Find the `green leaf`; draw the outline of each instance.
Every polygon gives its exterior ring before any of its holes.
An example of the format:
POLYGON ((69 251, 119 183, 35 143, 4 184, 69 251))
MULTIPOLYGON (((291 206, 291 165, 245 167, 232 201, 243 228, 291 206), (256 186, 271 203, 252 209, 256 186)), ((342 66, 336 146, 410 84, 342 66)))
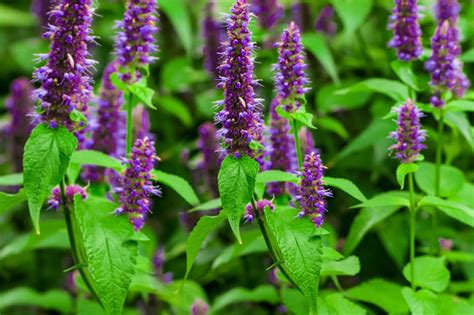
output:
POLYGON ((419 207, 428 206, 433 206, 437 208, 450 217, 470 226, 470 227, 474 227, 474 208, 468 206, 462 203, 454 201, 449 200, 445 200, 437 197, 431 196, 425 196, 419 201, 418 205, 419 207))
POLYGON ((339 293, 334 293, 324 297, 324 298, 318 305, 318 314, 339 315, 366 315, 367 311, 361 307, 354 303, 346 299, 343 294, 339 293))
POLYGON ((5 292, 0 292, 0 311, 16 306, 32 306, 48 310, 53 310, 62 313, 71 313, 73 310, 72 300, 69 294, 64 291, 56 290, 51 290, 44 292, 39 292, 27 287, 18 287, 5 292))
POLYGON ((316 301, 318 290, 320 274, 322 262, 322 247, 321 236, 317 235, 317 230, 312 222, 306 218, 298 219, 297 214, 298 210, 287 207, 276 207, 275 211, 265 211, 265 216, 282 254, 285 264, 293 279, 307 299, 310 304, 310 310, 315 311, 316 301))
MULTIPOLYGON (((440 197, 447 197, 455 195, 457 193, 462 189, 465 179, 462 171, 452 166, 441 165, 440 180, 440 197)), ((419 163, 419 168, 415 175, 415 179, 416 183, 420 189, 424 192, 429 195, 435 195, 435 164, 428 162, 419 163)))
POLYGON ((221 295, 216 297, 211 309, 211 314, 220 314, 219 312, 227 306, 231 304, 247 302, 252 302, 259 303, 263 302, 268 303, 273 305, 278 303, 279 299, 276 289, 272 286, 268 285, 262 285, 252 290, 241 288, 234 288, 221 295))
POLYGON ((396 174, 397 181, 403 191, 404 185, 405 177, 407 174, 414 173, 418 170, 418 165, 414 163, 402 163, 397 167, 396 174))
POLYGON ((474 305, 467 300, 454 295, 447 295, 443 294, 440 299, 441 301, 440 314, 447 315, 470 314, 474 314, 474 305))
POLYGON ((329 186, 337 188, 345 192, 351 196, 359 201, 364 202, 368 200, 354 183, 346 179, 340 178, 324 177, 323 179, 325 184, 329 186))
POLYGON ((93 165, 113 169, 119 172, 125 168, 120 161, 116 159, 101 152, 93 150, 81 150, 75 152, 72 154, 70 162, 74 164, 85 165, 93 165))
POLYGON ((35 26, 36 22, 32 15, 29 11, 21 11, 6 5, 0 3, 0 27, 28 27, 35 26))
POLYGON ((184 179, 178 176, 173 174, 169 174, 159 170, 154 169, 156 170, 152 170, 152 178, 158 182, 169 187, 179 194, 182 198, 192 205, 199 205, 200 201, 191 185, 184 179))
POLYGON ((360 82, 347 88, 338 91, 337 93, 342 95, 359 91, 370 91, 383 94, 391 98, 396 101, 404 102, 409 96, 408 87, 398 81, 380 78, 372 78, 360 82))
POLYGON ((22 188, 15 194, 9 194, 2 192, 0 192, 0 215, 1 215, 11 209, 27 200, 25 192, 22 188))
MULTIPOLYGON (((309 306, 306 298, 301 292, 296 289, 287 288, 286 286, 281 286, 281 292, 282 300, 285 305, 288 309, 290 311, 297 315, 309 315, 309 306)), ((319 304, 321 299, 318 299, 319 304)))
MULTIPOLYGON (((423 288, 432 290, 436 292, 440 292, 444 291, 447 287, 449 283, 450 278, 450 274, 449 270, 445 267, 445 258, 441 257, 422 256, 415 258, 415 285, 423 288)), ((408 263, 403 270, 403 274, 406 279, 411 283, 412 282, 411 275, 411 263, 408 263)))
POLYGON ((400 196, 393 193, 388 192, 377 195, 366 201, 357 205, 350 207, 355 208, 378 207, 387 207, 391 206, 408 207, 410 206, 410 201, 406 198, 400 196))
POLYGON ((372 8, 373 2, 372 0, 331 0, 331 2, 334 6, 338 16, 340 17, 344 25, 345 31, 348 34, 355 32, 363 23, 366 19, 372 8))
POLYGON ((391 66, 394 71, 403 83, 407 84, 411 88, 416 91, 420 91, 420 89, 417 75, 413 72, 412 65, 412 64, 408 62, 404 62, 397 60, 391 62, 391 66))
POLYGON ((257 174, 256 181, 256 183, 261 183, 265 184, 271 182, 297 182, 298 178, 296 174, 294 174, 278 170, 268 170, 257 174))
POLYGON ((220 209, 222 206, 221 200, 220 198, 216 198, 216 199, 211 200, 204 203, 196 206, 189 210, 188 212, 190 213, 198 211, 203 211, 216 209, 220 209))
POLYGON ((350 228, 348 236, 344 245, 343 253, 346 255, 352 253, 369 230, 377 224, 393 214, 401 208, 400 206, 391 206, 387 207, 365 208, 362 208, 358 214, 355 218, 350 228))
POLYGON ((400 270, 404 267, 408 251, 409 243, 409 234, 404 232, 409 224, 406 213, 404 211, 385 220, 378 225, 377 231, 378 235, 389 255, 397 265, 400 270))
POLYGON ((85 202, 78 194, 74 197, 75 205, 75 214, 79 225, 87 259, 87 265, 93 281, 93 285, 107 313, 112 314, 121 314, 130 283, 135 272, 137 254, 137 242, 129 239, 133 234, 133 229, 126 216, 116 216, 113 212, 117 205, 107 200, 90 196, 85 202))
POLYGON ((471 48, 462 54, 460 58, 462 62, 466 63, 470 63, 474 62, 474 48, 471 48))
POLYGON ((456 99, 452 101, 447 103, 446 108, 447 111, 451 111, 456 112, 460 111, 463 112, 470 112, 474 111, 474 101, 465 100, 461 99, 456 99))
POLYGON ((221 197, 223 209, 227 216, 231 228, 239 243, 241 243, 240 234, 240 221, 244 211, 246 204, 250 202, 255 186, 255 181, 259 168, 259 164, 254 160, 247 156, 243 156, 239 159, 227 156, 222 163, 218 176, 218 180, 219 192, 221 197))
POLYGON ((129 84, 127 84, 119 78, 119 74, 116 72, 115 72, 110 75, 110 79, 113 85, 119 90, 125 93, 127 93, 129 92, 128 85, 129 84))
POLYGON ((337 93, 337 87, 333 85, 326 85, 319 89, 317 95, 315 107, 318 109, 318 112, 326 113, 329 112, 337 112, 341 110, 352 110, 364 106, 370 98, 372 93, 368 91, 360 91, 350 92, 346 94, 342 95, 337 93))
POLYGON ((16 173, 12 174, 4 175, 0 176, 0 186, 11 186, 22 185, 23 183, 23 173, 16 173))
POLYGON ((69 162, 70 157, 77 147, 77 140, 73 134, 69 132, 66 128, 61 126, 54 129, 49 128, 42 123, 34 129, 25 145, 23 161, 24 169, 24 187, 28 200, 29 211, 35 229, 38 234, 40 233, 39 220, 41 208, 45 199, 50 193, 51 189, 59 183, 63 178, 66 172, 69 162))
POLYGON ((291 114, 291 117, 305 126, 309 128, 316 129, 312 122, 313 120, 313 114, 309 113, 305 111, 304 107, 299 107, 301 108, 291 114))
POLYGON ((159 98, 159 107, 178 118, 184 126, 188 127, 192 126, 193 119, 187 105, 177 98, 172 96, 164 96, 164 95, 159 98))
POLYGON ((155 91, 147 86, 147 82, 146 79, 141 79, 141 80, 134 83, 128 86, 130 93, 134 95, 140 101, 147 106, 153 109, 156 109, 152 102, 153 96, 155 92, 155 91))
POLYGON ((389 282, 382 279, 376 278, 363 283, 355 287, 346 290, 342 293, 350 299, 375 305, 379 307, 389 314, 406 314, 408 311, 408 305, 404 302, 401 291, 402 287, 395 283, 389 282))
POLYGON ((186 270, 185 279, 187 278, 198 253, 202 245, 209 233, 213 231, 223 222, 226 216, 223 210, 216 216, 203 216, 198 222, 189 235, 186 244, 186 270))
POLYGON ((402 290, 402 292, 404 299, 409 306, 410 310, 412 314, 429 315, 440 315, 440 300, 438 296, 434 293, 429 290, 423 289, 416 292, 410 288, 404 287, 402 290))
POLYGON ((207 302, 206 292, 202 289, 200 285, 192 281, 186 280, 187 281, 178 280, 164 286, 161 286, 159 290, 155 293, 159 301, 163 301, 171 305, 172 305, 173 310, 172 314, 181 315, 189 315, 191 306, 195 301, 199 299, 205 302, 207 302))
POLYGON ((323 129, 334 132, 336 134, 340 137, 345 140, 349 140, 349 135, 346 129, 342 123, 336 119, 332 117, 328 116, 322 116, 324 117, 319 117, 317 121, 317 125, 323 129))
POLYGON ((192 47, 193 41, 191 21, 188 11, 187 6, 186 0, 176 0, 172 1, 164 0, 159 0, 158 3, 161 9, 166 15, 170 20, 176 32, 182 43, 184 48, 189 56, 192 54, 192 47))
POLYGON ((305 33, 302 38, 303 44, 309 52, 313 54, 318 60, 324 68, 331 78, 333 82, 337 85, 341 82, 340 81, 335 63, 331 52, 326 42, 326 40, 322 34, 314 33, 305 33))
POLYGON ((454 130, 459 131, 469 145, 472 152, 474 149, 474 141, 473 134, 471 131, 472 127, 467 116, 465 112, 461 112, 447 111, 445 115, 445 119, 446 123, 454 130))
POLYGON ((360 272, 360 262, 358 257, 354 256, 350 256, 346 258, 341 260, 324 260, 322 266, 321 272, 321 276, 351 276, 355 275, 360 272))

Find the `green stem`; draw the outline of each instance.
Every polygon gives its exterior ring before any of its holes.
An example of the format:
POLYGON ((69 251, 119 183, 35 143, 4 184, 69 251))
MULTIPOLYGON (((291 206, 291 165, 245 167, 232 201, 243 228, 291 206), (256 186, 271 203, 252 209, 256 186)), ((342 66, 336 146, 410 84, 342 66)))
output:
POLYGON ((132 145, 133 131, 133 123, 132 110, 132 106, 133 94, 129 92, 127 94, 127 107, 126 128, 126 155, 128 158, 131 152, 132 145))
POLYGON ((299 139, 297 122, 296 120, 292 118, 291 120, 292 124, 293 134, 294 135, 295 147, 297 155, 298 163, 298 170, 301 170, 303 165, 303 160, 300 143, 299 139))
POLYGON ((415 199, 414 190, 413 177, 413 173, 408 173, 409 184, 410 206, 410 261, 411 269, 410 267, 411 277, 411 286, 414 291, 416 289, 415 280, 415 232, 416 212, 415 199))
MULTIPOLYGON (((438 139, 436 149, 435 179, 435 195, 440 198, 441 180, 442 151, 444 143, 444 139, 443 135, 444 129, 444 111, 445 110, 441 109, 438 124, 438 139)), ((431 239, 432 246, 431 250, 434 255, 437 251, 437 241, 436 237, 437 223, 437 211, 434 207, 432 210, 432 224, 431 235, 432 241, 431 239)))

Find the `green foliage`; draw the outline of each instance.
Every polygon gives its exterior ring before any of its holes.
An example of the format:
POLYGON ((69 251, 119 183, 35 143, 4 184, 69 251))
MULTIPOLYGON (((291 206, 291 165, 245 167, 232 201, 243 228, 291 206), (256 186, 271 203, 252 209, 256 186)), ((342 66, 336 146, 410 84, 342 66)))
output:
POLYGON ((28 204, 31 218, 36 231, 39 235, 40 231, 39 220, 41 207, 45 199, 49 194, 52 188, 60 182, 65 175, 69 162, 70 157, 77 147, 77 140, 66 128, 62 126, 52 129, 42 124, 36 127, 32 132, 30 137, 25 145, 23 162, 24 166, 24 187, 28 200, 28 204))
POLYGON ((366 310, 352 302, 348 300, 340 293, 334 293, 324 297, 323 299, 318 299, 319 302, 318 307, 318 314, 337 315, 353 314, 354 315, 363 315, 368 314, 366 310))
POLYGON ((247 156, 242 156, 241 158, 237 159, 230 156, 227 156, 222 163, 218 176, 218 180, 219 192, 221 196, 223 210, 226 214, 233 232, 239 243, 241 243, 240 232, 240 221, 244 211, 246 204, 250 202, 255 186, 255 181, 259 168, 258 163, 247 156))
POLYGON ((36 306, 43 309, 52 310, 65 313, 70 313, 73 309, 72 299, 68 293, 60 290, 52 290, 44 292, 38 292, 30 288, 24 287, 19 287, 8 291, 0 293, 0 311, 13 306, 23 305, 28 306, 36 306))
POLYGON ((0 204, 1 206, 0 211, 0 215, 4 213, 22 203, 27 200, 27 198, 24 190, 20 189, 16 194, 7 194, 9 193, 0 192, 0 204))
POLYGON ((303 39, 302 37, 303 44, 308 50, 312 54, 316 57, 336 85, 339 85, 340 81, 337 71, 337 68, 335 64, 334 59, 325 39, 323 35, 316 33, 307 33, 303 35, 303 39))
POLYGON ((153 96, 155 92, 153 89, 149 88, 147 84, 147 80, 144 78, 142 79, 129 85, 128 86, 128 91, 129 91, 131 95, 133 95, 136 100, 153 109, 156 109, 152 102, 153 96))
POLYGON ((447 215, 459 221, 472 227, 474 227, 474 208, 470 207, 458 202, 443 199, 432 196, 426 196, 419 201, 418 205, 419 207, 428 206, 433 206, 437 208, 447 215))
POLYGON ((372 8, 373 4, 373 0, 331 0, 331 2, 334 6, 338 16, 340 17, 344 25, 345 32, 349 34, 354 33, 363 23, 370 12, 372 8))
POLYGON ((354 276, 360 272, 360 262, 357 256, 350 256, 346 258, 341 260, 331 260, 327 259, 323 260, 321 271, 321 276, 354 276))
POLYGON ((158 182, 171 188, 175 191, 185 200, 192 205, 199 205, 200 201, 191 185, 184 179, 178 176, 173 174, 169 174, 156 169, 152 171, 152 178, 158 182))
POLYGON ((410 174, 411 173, 415 173, 418 169, 418 165, 413 163, 402 163, 397 167, 396 174, 397 181, 400 186, 400 187, 403 191, 404 187, 405 179, 406 175, 410 174))
POLYGON ((413 72, 412 65, 411 63, 399 61, 400 60, 396 60, 392 62, 391 61, 391 66, 394 71, 400 79, 400 80, 411 88, 416 91, 420 91, 421 89, 419 82, 418 76, 413 72))
MULTIPOLYGON (((445 259, 441 257, 422 256, 415 258, 415 285, 423 288, 432 290, 436 292, 440 292, 444 291, 447 287, 449 283, 450 278, 450 274, 449 270, 445 267, 445 259)), ((408 263, 403 270, 403 274, 406 279, 410 282, 412 282, 410 271, 411 263, 408 263)))
MULTIPOLYGON (((441 165, 440 186, 440 197, 449 197, 454 195, 461 190, 464 182, 464 176, 462 172, 458 169, 452 166, 445 165, 441 165)), ((435 164, 428 162, 420 162, 418 171, 415 174, 415 179, 416 183, 420 189, 424 192, 429 195, 435 195, 435 164)))
POLYGON ((410 203, 408 199, 401 196, 396 193, 386 192, 388 193, 383 193, 375 196, 368 200, 352 207, 353 208, 361 208, 382 207, 396 206, 403 207, 409 207, 410 203))
POLYGON ((24 12, 3 4, 0 4, 0 27, 29 27, 34 26, 36 22, 32 15, 27 12, 24 12))
POLYGON ((334 178, 324 176, 324 183, 329 186, 340 189, 359 201, 363 202, 367 201, 367 199, 356 185, 352 182, 346 179, 340 178, 334 178))
POLYGON ((212 306, 211 310, 211 314, 220 314, 219 311, 220 311, 230 304, 246 302, 265 302, 271 304, 278 304, 279 298, 276 290, 273 286, 267 285, 263 285, 251 290, 243 288, 234 288, 219 296, 215 300, 212 306))
POLYGON ((409 307, 412 314, 435 315, 440 314, 439 310, 440 304, 440 300, 438 296, 434 293, 429 290, 425 289, 420 290, 415 292, 411 288, 405 287, 402 290, 403 296, 409 307))
POLYGON ((159 0, 158 3, 161 9, 167 16, 171 22, 184 47, 189 57, 192 53, 192 48, 193 43, 191 23, 190 17, 187 8, 187 4, 185 0, 177 0, 171 1, 163 0, 159 0))
POLYGON ((159 101, 159 106, 166 111, 173 115, 180 120, 180 121, 184 126, 189 127, 193 125, 193 119, 191 114, 186 104, 179 99, 175 97, 171 96, 160 96, 159 101))
POLYGON ((256 179, 256 183, 261 183, 266 184, 272 182, 297 182, 299 178, 295 175, 297 174, 288 173, 283 171, 275 170, 268 170, 257 174, 256 179))
POLYGON ((14 173, 12 174, 4 175, 0 176, 0 186, 10 186, 21 185, 23 182, 23 174, 21 173, 14 173))
POLYGON ((409 97, 408 87, 398 81, 380 78, 372 78, 360 82, 347 88, 341 90, 337 93, 342 95, 354 92, 363 91, 369 91, 383 94, 391 98, 396 101, 403 102, 409 97))

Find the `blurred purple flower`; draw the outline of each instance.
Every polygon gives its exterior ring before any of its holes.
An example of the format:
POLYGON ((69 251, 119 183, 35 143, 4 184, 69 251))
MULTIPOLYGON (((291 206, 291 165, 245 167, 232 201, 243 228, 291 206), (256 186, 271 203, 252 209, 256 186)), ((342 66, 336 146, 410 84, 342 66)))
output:
POLYGON ((453 246, 453 241, 454 240, 450 239, 439 238, 439 242, 440 246, 443 250, 448 251, 452 250, 453 246))
POLYGON ((291 20, 295 23, 296 23, 300 30, 305 31, 307 31, 311 26, 311 9, 308 4, 301 0, 295 0, 296 3, 292 4, 291 9, 291 20))
POLYGON ((159 187, 153 185, 151 181, 151 172, 153 169, 155 161, 159 160, 155 153, 154 142, 146 137, 142 139, 137 139, 132 149, 130 159, 123 159, 128 166, 120 178, 120 186, 115 189, 120 198, 120 207, 115 210, 116 214, 120 214, 125 213, 129 214, 129 218, 136 231, 141 230, 145 223, 146 218, 151 209, 151 203, 150 196, 155 195, 160 196, 161 194, 159 187))
POLYGON ((225 28, 222 23, 215 19, 214 14, 214 7, 215 3, 211 0, 207 4, 205 8, 205 17, 203 23, 203 31, 204 45, 203 49, 204 63, 205 68, 214 76, 214 79, 218 79, 220 74, 219 71, 219 64, 220 56, 223 52, 222 45, 221 43, 224 41, 225 33, 225 28))
POLYGON ((452 19, 450 20, 456 21, 459 15, 461 8, 457 0, 438 0, 435 6, 435 14, 438 21, 438 24, 442 24, 445 20, 452 19))
POLYGON ((395 6, 389 19, 389 23, 388 25, 389 29, 393 30, 394 35, 388 44, 388 46, 397 50, 398 59, 404 61, 417 60, 421 54, 423 50, 421 38, 422 32, 418 20, 418 9, 417 0, 395 0, 395 6))
POLYGON ((228 39, 225 45, 224 61, 220 66, 222 77, 219 87, 224 88, 224 100, 218 103, 224 108, 216 114, 215 119, 220 128, 218 134, 221 139, 223 149, 227 155, 231 155, 237 158, 243 155, 254 157, 260 153, 255 151, 250 145, 252 140, 259 141, 262 136, 262 122, 260 104, 259 100, 255 99, 254 87, 255 83, 253 69, 253 51, 254 45, 251 40, 251 33, 249 29, 249 10, 247 0, 236 0, 231 10, 231 14, 227 21, 227 35, 228 39))
POLYGON ((197 145, 198 149, 203 153, 203 159, 198 166, 203 172, 208 189, 211 191, 214 197, 218 196, 217 176, 219 171, 222 160, 221 156, 218 152, 219 144, 217 136, 216 137, 217 130, 213 124, 209 122, 206 122, 199 126, 198 131, 199 137, 197 145))
POLYGON ((257 20, 261 26, 263 28, 267 29, 271 29, 274 25, 282 16, 283 12, 283 8, 278 2, 278 0, 251 0, 251 11, 257 16, 257 20))
MULTIPOLYGON (((269 209, 273 211, 275 207, 273 203, 273 201, 264 199, 256 202, 256 211, 259 216, 264 213, 265 209, 269 209)), ((253 222, 253 221, 255 217, 255 213, 253 207, 251 203, 249 203, 248 205, 247 203, 245 210, 244 219, 248 222, 253 222)))
POLYGON ((163 270, 165 259, 165 251, 163 247, 161 247, 156 250, 154 255, 153 258, 153 265, 155 270, 155 274, 162 282, 167 283, 171 282, 174 275, 170 272, 164 273, 164 268, 163 270))
POLYGON ((47 60, 47 64, 37 69, 34 73, 34 79, 41 84, 41 88, 34 92, 40 104, 37 109, 40 121, 46 123, 52 128, 61 125, 66 126, 71 131, 75 131, 81 147, 85 140, 83 133, 77 130, 85 127, 83 121, 75 122, 69 116, 74 109, 86 116, 91 92, 91 76, 90 69, 94 62, 89 57, 88 47, 93 41, 90 31, 93 13, 92 0, 62 0, 49 12, 50 22, 48 29, 44 34, 44 38, 49 38, 51 42, 50 51, 47 55, 41 55, 40 59, 47 60))
POLYGON ((300 129, 298 136, 299 136, 301 149, 304 153, 305 155, 307 154, 311 154, 311 152, 319 153, 319 150, 315 148, 315 145, 312 133, 311 133, 310 129, 304 127, 300 129))
POLYGON ((301 106, 301 98, 308 89, 304 86, 309 82, 305 75, 304 71, 306 67, 303 48, 301 42, 300 31, 297 25, 292 21, 281 35, 280 42, 275 44, 278 49, 278 63, 274 65, 276 72, 275 79, 277 92, 277 96, 287 112, 294 112, 301 106))
MULTIPOLYGON (((74 195, 79 194, 84 201, 88 196, 86 190, 82 187, 78 185, 71 185, 67 186, 66 185, 65 194, 67 205, 70 205, 74 203, 74 195)), ((52 188, 52 190, 48 200, 49 209, 58 210, 62 202, 61 192, 59 187, 52 188)))
POLYGON ((426 147, 424 143, 426 136, 426 131, 421 129, 420 118, 422 117, 422 113, 410 99, 408 99, 403 105, 396 109, 398 115, 398 119, 397 123, 398 127, 396 131, 390 133, 390 137, 396 140, 396 144, 392 145, 389 149, 393 152, 394 156, 402 162, 400 163, 411 163, 416 161, 419 155, 420 151, 426 147))
POLYGON ((38 19, 39 22, 42 28, 46 28, 47 27, 49 22, 49 18, 48 14, 51 8, 57 0, 33 0, 32 2, 31 9, 38 19))
POLYGON ((321 11, 315 22, 315 28, 316 32, 319 32, 325 34, 329 36, 333 36, 336 34, 337 30, 337 25, 334 21, 334 8, 330 5, 325 5, 321 10, 321 11))
POLYGON ((207 303, 206 303, 200 299, 196 299, 193 303, 191 307, 191 314, 194 315, 207 315, 209 311, 209 307, 207 303))
POLYGON ((23 167, 22 163, 23 157, 23 149, 26 142, 32 129, 31 117, 34 105, 32 99, 31 100, 33 88, 29 80, 25 78, 19 78, 10 83, 10 95, 5 102, 5 106, 11 116, 11 121, 7 128, 7 134, 9 141, 9 151, 14 172, 23 172, 23 167))
POLYGON ((324 187, 322 178, 325 167, 323 165, 319 154, 312 152, 311 154, 307 154, 304 159, 303 170, 301 174, 302 178, 297 188, 295 199, 299 204, 302 209, 298 215, 300 218, 304 216, 309 217, 314 224, 318 227, 323 223, 327 205, 325 198, 332 196, 332 192, 324 187))
POLYGON ((134 136, 137 138, 142 138, 147 137, 154 140, 154 135, 150 131, 151 126, 150 117, 148 112, 142 104, 138 104, 140 105, 135 106, 133 110, 132 116, 134 129, 134 136))

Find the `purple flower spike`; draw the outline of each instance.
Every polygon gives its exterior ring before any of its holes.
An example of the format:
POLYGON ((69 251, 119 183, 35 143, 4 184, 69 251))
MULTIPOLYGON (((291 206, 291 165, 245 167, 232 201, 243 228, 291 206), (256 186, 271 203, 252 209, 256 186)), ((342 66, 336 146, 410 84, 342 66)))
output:
POLYGON ((277 21, 281 18, 283 13, 283 7, 279 4, 277 0, 251 0, 251 10, 257 17, 257 19, 262 28, 271 29, 277 21))
POLYGON ((301 148, 305 155, 307 154, 311 154, 311 152, 319 153, 319 150, 315 148, 315 145, 312 133, 311 132, 308 128, 304 127, 299 131, 298 137, 299 136, 301 148))
POLYGON ((396 144, 392 145, 389 149, 393 152, 394 156, 402 162, 400 163, 411 163, 416 161, 421 150, 426 147, 423 143, 426 137, 426 131, 421 129, 420 118, 423 115, 413 102, 409 98, 403 105, 396 109, 398 115, 398 119, 397 123, 398 127, 396 131, 391 133, 390 137, 396 140, 396 144))
POLYGON ((160 196, 161 192, 160 188, 152 184, 151 179, 151 172, 154 166, 155 161, 160 160, 155 154, 154 142, 146 137, 143 139, 137 139, 132 149, 131 157, 125 160, 128 165, 126 169, 120 178, 120 187, 116 189, 119 196, 121 206, 115 210, 117 214, 125 213, 129 214, 129 218, 136 231, 141 230, 145 223, 146 218, 151 209, 151 203, 150 196, 155 195, 160 196))
POLYGON ((334 21, 334 9, 331 5, 327 5, 322 8, 320 13, 318 17, 315 22, 315 30, 318 32, 325 34, 329 36, 333 36, 336 34, 337 30, 337 25, 334 21))
MULTIPOLYGON (((39 103, 37 110, 39 114, 39 120, 53 128, 60 125, 67 127, 71 131, 76 131, 85 127, 83 122, 75 122, 70 119, 69 115, 74 109, 86 115, 91 92, 91 77, 90 68, 94 63, 89 57, 88 49, 93 40, 90 31, 93 13, 92 0, 60 0, 51 10, 49 14, 50 25, 43 36, 51 40, 50 53, 39 58, 47 60, 47 64, 37 69, 34 73, 34 79, 42 85, 35 93, 39 103)), ((76 133, 81 146, 85 139, 81 131, 76 133)))
POLYGON ((10 97, 5 101, 5 106, 11 116, 11 121, 7 129, 7 133, 9 140, 9 149, 11 160, 13 164, 13 168, 15 172, 22 172, 23 168, 22 164, 23 148, 33 127, 30 120, 34 105, 31 99, 31 96, 33 89, 28 79, 24 78, 19 78, 10 83, 10 97))
MULTIPOLYGON (((159 30, 157 26, 158 22, 158 17, 156 13, 157 9, 157 5, 156 0, 128 0, 127 4, 127 8, 122 21, 117 22, 117 27, 119 31, 116 38, 115 52, 118 60, 121 67, 130 70, 130 68, 145 67, 156 59, 150 55, 157 51, 157 47, 154 43, 154 36, 159 30)), ((137 78, 128 73, 122 77, 126 81, 137 78)))
MULTIPOLYGON (((257 215, 259 215, 263 214, 264 210, 268 208, 269 209, 273 211, 275 207, 272 201, 264 199, 256 202, 257 211, 257 215)), ((253 222, 255 215, 254 210, 252 204, 248 203, 250 204, 247 204, 245 210, 244 219, 248 222, 253 222)))
POLYGON ((217 130, 212 123, 206 122, 199 127, 198 131, 199 135, 199 139, 197 145, 198 149, 202 152, 203 156, 203 160, 198 167, 203 171, 207 186, 216 198, 218 195, 217 176, 222 160, 221 155, 217 152, 219 143, 216 134, 217 130))
POLYGON ((260 141, 262 136, 262 122, 260 104, 259 100, 255 99, 254 87, 255 83, 253 71, 253 49, 254 45, 251 40, 251 33, 249 29, 249 10, 247 0, 236 0, 231 10, 231 14, 227 21, 227 35, 228 39, 225 45, 224 61, 220 66, 222 79, 219 85, 224 89, 224 100, 219 103, 224 108, 214 117, 220 128, 218 134, 221 139, 223 149, 227 154, 238 158, 243 155, 254 157, 259 154, 250 147, 251 140, 260 141))
MULTIPOLYGON (((71 185, 66 187, 65 192, 67 205, 69 205, 73 204, 75 195, 78 194, 82 197, 83 200, 87 199, 88 195, 84 188, 78 185, 71 185)), ((62 202, 60 187, 56 187, 52 189, 52 190, 48 200, 48 204, 50 209, 58 210, 62 202)))
POLYGON ((205 44, 203 48, 204 64, 205 68, 213 75, 216 80, 219 78, 219 64, 220 56, 223 52, 221 43, 224 41, 225 31, 223 24, 218 21, 214 19, 214 1, 210 0, 205 8, 205 17, 203 23, 203 36, 205 44))
POLYGON ((192 305, 191 308, 191 314, 194 315, 207 315, 209 311, 209 307, 208 304, 203 301, 199 299, 196 299, 192 305))
POLYGON ((313 152, 305 156, 301 181, 297 189, 297 193, 294 199, 300 203, 301 210, 298 216, 301 217, 305 216, 309 217, 314 224, 318 227, 323 223, 327 204, 325 198, 332 196, 332 192, 324 187, 322 178, 325 167, 323 165, 319 154, 313 152))
POLYGON ((435 7, 436 18, 437 18, 439 24, 441 24, 444 20, 448 20, 450 19, 454 21, 456 21, 459 15, 461 9, 459 4, 457 0, 438 0, 438 1, 435 7))
POLYGON ((417 0, 395 0, 395 6, 389 20, 389 29, 393 30, 394 35, 388 44, 388 46, 397 50, 398 59, 404 61, 417 60, 423 51, 421 39, 422 32, 418 22, 418 11, 417 0))
POLYGON ((276 74, 275 78, 278 96, 280 99, 282 104, 287 112, 293 112, 297 110, 301 104, 300 100, 308 89, 304 86, 309 82, 304 73, 306 66, 304 59, 304 54, 303 47, 301 43, 300 31, 297 25, 293 22, 291 22, 281 35, 281 41, 277 44, 279 57, 278 58, 278 63, 274 66, 276 70, 276 74))
MULTIPOLYGON (((287 119, 282 118, 276 111, 276 109, 280 103, 278 98, 276 98, 271 102, 270 115, 270 129, 269 127, 270 139, 269 160, 267 169, 272 169, 286 171, 296 170, 296 154, 294 140, 289 134, 290 127, 287 119)), ((270 195, 278 196, 284 194, 286 186, 284 182, 273 182, 268 184, 267 193, 270 195)))

